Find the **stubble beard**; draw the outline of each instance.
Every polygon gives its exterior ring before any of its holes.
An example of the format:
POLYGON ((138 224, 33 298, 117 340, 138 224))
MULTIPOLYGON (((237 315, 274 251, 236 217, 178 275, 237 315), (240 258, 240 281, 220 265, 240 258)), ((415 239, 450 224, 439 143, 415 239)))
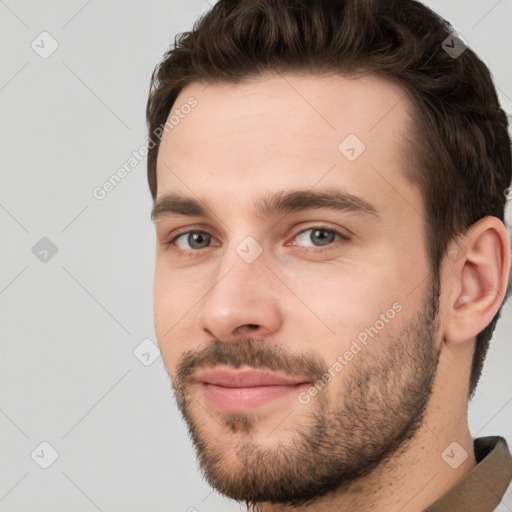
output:
MULTIPOLYGON (((308 408, 307 413, 300 409, 289 414, 285 441, 265 447, 253 440, 258 429, 258 416, 254 414, 220 414, 211 419, 188 391, 190 373, 199 363, 226 364, 238 367, 244 364, 258 368, 286 371, 305 368, 317 375, 328 367, 313 356, 300 361, 291 359, 274 347, 249 339, 236 344, 215 343, 202 352, 200 357, 192 352, 182 359, 172 383, 179 408, 186 422, 203 474, 213 488, 232 499, 245 502, 249 507, 265 502, 297 506, 307 504, 328 493, 342 488, 371 473, 382 462, 406 446, 421 426, 431 394, 441 349, 436 348, 438 331, 439 283, 435 280, 426 294, 422 305, 394 339, 380 336, 358 354, 333 382, 343 378, 343 388, 336 397, 325 388, 306 406, 297 402, 296 407, 308 408), (206 424, 214 419, 224 427, 223 435, 215 437, 208 432, 206 424), (294 413, 299 421, 294 427, 289 426, 294 413), (231 436, 232 446, 226 445, 225 439, 231 436)), ((283 432, 277 426, 274 432, 282 437, 283 432)), ((276 417, 276 425, 283 419, 276 417)))

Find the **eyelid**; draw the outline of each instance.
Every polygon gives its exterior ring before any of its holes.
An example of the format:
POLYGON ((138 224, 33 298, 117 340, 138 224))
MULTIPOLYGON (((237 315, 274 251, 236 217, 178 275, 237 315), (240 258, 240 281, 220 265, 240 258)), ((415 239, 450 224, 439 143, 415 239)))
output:
POLYGON ((303 246, 296 244, 291 244, 288 242, 284 245, 289 245, 302 248, 301 250, 313 252, 328 251, 329 249, 333 249, 337 247, 337 242, 347 242, 351 240, 350 236, 343 232, 342 230, 321 223, 319 224, 315 224, 296 232, 293 236, 292 240, 296 238, 305 232, 315 230, 323 230, 331 232, 335 234, 338 238, 331 243, 327 245, 323 246, 303 246))
POLYGON ((205 233, 217 239, 216 235, 212 234, 213 229, 211 227, 202 225, 191 225, 193 226, 188 226, 171 231, 171 232, 163 237, 163 244, 169 244, 177 238, 185 234, 194 233, 205 233))

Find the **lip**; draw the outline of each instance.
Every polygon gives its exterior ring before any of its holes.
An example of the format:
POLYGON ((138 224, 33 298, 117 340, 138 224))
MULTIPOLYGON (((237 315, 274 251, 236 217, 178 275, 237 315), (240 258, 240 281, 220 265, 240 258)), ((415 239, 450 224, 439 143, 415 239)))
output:
POLYGON ((201 371, 197 375, 195 379, 203 383, 232 388, 241 388, 265 386, 290 386, 306 382, 304 378, 287 376, 269 371, 255 370, 250 369, 242 370, 238 370, 218 368, 214 368, 201 371))
POLYGON ((216 368, 199 371, 195 379, 201 386, 204 395, 209 405, 215 409, 225 412, 247 412, 298 391, 300 387, 310 384, 304 378, 287 376, 269 371, 255 370, 251 369, 237 370, 222 368, 216 368))

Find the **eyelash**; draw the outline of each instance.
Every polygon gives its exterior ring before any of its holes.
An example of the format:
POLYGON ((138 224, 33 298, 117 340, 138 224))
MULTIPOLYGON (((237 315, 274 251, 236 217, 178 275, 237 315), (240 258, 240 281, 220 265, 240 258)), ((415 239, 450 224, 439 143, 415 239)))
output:
MULTIPOLYGON (((346 234, 327 226, 319 225, 307 228, 296 233, 293 238, 295 238, 307 231, 323 230, 334 234, 338 238, 328 245, 327 246, 309 247, 294 245, 294 247, 299 247, 301 252, 308 253, 316 253, 329 251, 331 249, 335 249, 337 245, 336 242, 340 242, 345 243, 351 240, 346 234)), ((185 231, 174 236, 164 243, 174 252, 175 252, 181 256, 192 257, 199 255, 206 249, 215 246, 209 246, 202 249, 182 249, 173 243, 179 238, 192 233, 209 235, 214 238, 211 234, 204 230, 196 229, 185 231)))

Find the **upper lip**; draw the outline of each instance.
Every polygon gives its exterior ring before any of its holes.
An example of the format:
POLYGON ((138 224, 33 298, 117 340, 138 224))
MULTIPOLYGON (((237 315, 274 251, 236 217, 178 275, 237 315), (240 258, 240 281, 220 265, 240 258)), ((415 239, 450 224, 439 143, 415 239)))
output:
POLYGON ((200 371, 196 376, 196 380, 203 383, 227 387, 253 387, 262 386, 283 385, 294 386, 292 385, 302 384, 307 382, 304 378, 287 376, 269 371, 255 370, 250 369, 246 370, 239 370, 219 368, 213 368, 200 371))

